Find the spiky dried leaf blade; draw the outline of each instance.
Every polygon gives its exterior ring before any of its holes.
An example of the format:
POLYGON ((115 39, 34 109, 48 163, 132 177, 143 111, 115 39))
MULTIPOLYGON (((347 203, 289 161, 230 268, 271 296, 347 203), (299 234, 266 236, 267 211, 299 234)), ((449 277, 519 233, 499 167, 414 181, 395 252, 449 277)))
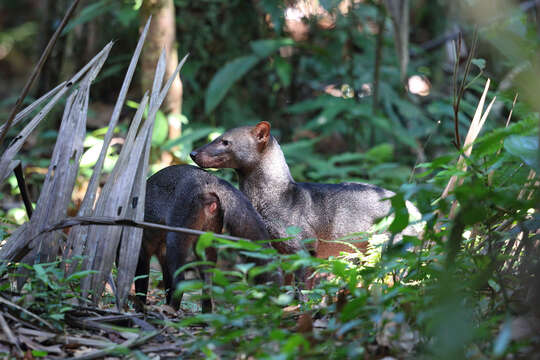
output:
MULTIPOLYGON (((102 148, 91 177, 84 197, 78 212, 78 216, 88 216, 93 214, 98 185, 108 148, 112 139, 114 130, 118 122, 122 108, 124 104, 130 84, 134 74, 148 31, 151 19, 150 16, 139 38, 137 46, 132 57, 114 108, 103 143, 102 148)), ((88 227, 74 227, 69 234, 67 243, 68 247, 71 251, 70 259, 78 258, 84 253, 87 246, 87 241, 88 227)), ((68 269, 68 273, 72 273, 78 264, 75 261, 68 269)))
MULTIPOLYGON (((8 243, 0 251, 0 259, 11 261, 27 256, 27 262, 33 263, 35 258, 27 255, 31 248, 35 248, 34 257, 39 249, 45 259, 49 259, 57 253, 57 246, 52 245, 57 237, 55 234, 46 236, 45 240, 36 239, 33 244, 28 243, 32 237, 52 223, 57 221, 61 218, 65 217, 78 170, 78 158, 82 153, 82 143, 84 139, 89 92, 89 88, 109 54, 113 43, 109 43, 104 49, 68 81, 37 101, 42 102, 52 95, 52 98, 45 106, 26 126, 8 148, 0 161, 0 174, 0 178, 5 178, 10 172, 14 163, 12 159, 18 152, 27 137, 57 102, 81 77, 85 76, 79 89, 72 94, 67 102, 52 160, 34 215, 28 225, 23 226, 21 231, 17 231, 9 238, 8 243), (35 247, 44 243, 45 247, 35 247)), ((24 116, 39 105, 32 105, 23 110, 24 116)))
MULTIPOLYGON (((127 227, 123 231, 120 247, 117 282, 117 291, 116 296, 118 309, 122 308, 128 295, 134 277, 141 245, 143 230, 139 228, 127 227)), ((140 221, 144 220, 144 211, 146 191, 146 176, 139 176, 134 183, 131 198, 131 203, 127 211, 126 215, 130 218, 136 221, 140 221)), ((172 84, 187 59, 187 54, 180 62, 175 70, 159 93, 159 97, 153 107, 149 109, 149 117, 154 119, 172 84)), ((152 120, 151 127, 148 132, 144 153, 140 160, 137 172, 137 174, 147 174, 148 170, 148 160, 150 151, 154 120, 152 120)), ((162 72, 164 73, 165 69, 160 69, 160 64, 165 65, 165 52, 162 53, 156 72, 156 77, 162 72)), ((153 93, 157 94, 159 89, 157 82, 155 80, 154 85, 153 93)))
MULTIPOLYGON (((70 95, 67 102, 49 167, 40 196, 37 202, 35 211, 30 221, 30 226, 34 235, 52 223, 66 217, 68 208, 78 172, 80 159, 83 153, 83 144, 86 133, 86 124, 89 99, 90 87, 103 65, 106 58, 102 56, 90 69, 81 82, 79 88, 70 95)), ((34 250, 28 256, 28 262, 49 262, 54 260, 58 253, 62 234, 54 232, 36 238, 30 246, 34 250)))
MULTIPOLYGON (((61 88, 65 86, 66 82, 62 82, 53 89, 48 92, 33 102, 28 106, 18 113, 15 117, 11 125, 11 127, 15 126, 27 117, 30 113, 38 108, 42 104, 56 94, 61 88)), ((6 124, 3 124, 0 128, 0 132, 4 131, 6 124)))
MULTIPOLYGON (((137 265, 142 241, 143 229, 132 227, 124 227, 120 244, 118 264, 117 285, 116 299, 118 309, 122 309, 131 288, 137 265)), ((146 175, 148 172, 148 162, 153 129, 149 129, 146 140, 144 152, 140 158, 136 173, 140 175, 135 180, 130 198, 131 200, 126 212, 126 216, 137 221, 144 221, 144 212, 146 189, 146 175)))
POLYGON ((7 148, 0 159, 0 183, 4 181, 10 173, 9 168, 10 163, 19 151, 27 138, 30 134, 50 111, 54 106, 67 91, 71 89, 73 84, 77 82, 85 73, 101 61, 103 61, 107 58, 113 43, 109 43, 105 48, 67 82, 62 86, 45 106, 23 129, 7 148))
MULTIPOLYGON (((95 215, 110 216, 125 216, 130 204, 130 200, 137 175, 140 159, 145 152, 147 136, 151 135, 156 114, 161 104, 160 93, 166 68, 165 52, 162 52, 157 64, 150 101, 150 105, 147 118, 137 135, 133 145, 127 144, 122 150, 113 172, 104 186, 101 194, 96 204, 95 215)), ((93 262, 88 258, 88 265, 92 264, 89 268, 96 270, 83 284, 83 296, 92 288, 92 300, 97 303, 101 297, 107 277, 111 270, 118 248, 122 228, 115 227, 107 229, 97 226, 89 228, 88 240, 91 250, 95 245, 96 251, 88 252, 84 255, 93 257, 93 262), (108 241, 97 241, 107 236, 108 241)), ((140 239, 139 246, 133 249, 131 256, 137 257, 140 249, 140 239)), ((146 174, 141 175, 146 179, 146 174)))

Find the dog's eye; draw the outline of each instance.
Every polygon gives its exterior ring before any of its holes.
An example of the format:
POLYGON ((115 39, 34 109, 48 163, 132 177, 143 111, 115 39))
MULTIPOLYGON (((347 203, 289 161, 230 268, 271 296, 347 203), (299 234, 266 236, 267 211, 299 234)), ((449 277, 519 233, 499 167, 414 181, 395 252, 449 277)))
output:
POLYGON ((231 143, 227 140, 222 139, 224 140, 220 141, 222 142, 222 145, 227 146, 231 143))

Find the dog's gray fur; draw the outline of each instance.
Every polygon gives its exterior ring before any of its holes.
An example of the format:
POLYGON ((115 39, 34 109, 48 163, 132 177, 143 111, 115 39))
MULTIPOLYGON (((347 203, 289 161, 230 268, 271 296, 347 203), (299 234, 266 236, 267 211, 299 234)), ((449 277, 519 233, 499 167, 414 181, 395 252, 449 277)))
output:
MULTIPOLYGON (((369 231, 377 219, 387 216, 391 207, 390 201, 385 199, 394 196, 393 192, 373 185, 361 183, 321 184, 309 183, 296 183, 292 177, 279 144, 270 133, 270 125, 265 121, 253 126, 245 126, 229 130, 212 142, 192 152, 191 157, 200 167, 233 168, 238 173, 240 189, 248 198, 262 217, 268 231, 272 237, 279 238, 289 237, 286 230, 289 226, 299 226, 302 230, 297 238, 280 244, 278 250, 285 253, 292 253, 300 250, 302 246, 299 239, 313 238, 319 240, 334 240, 353 233, 369 231)), ((337 254, 341 251, 350 251, 345 245, 318 242, 313 250, 318 257, 326 257, 337 254)), ((420 217, 418 210, 411 204, 407 203, 409 213, 416 217, 420 217)), ((414 234, 412 228, 403 233, 414 234)))

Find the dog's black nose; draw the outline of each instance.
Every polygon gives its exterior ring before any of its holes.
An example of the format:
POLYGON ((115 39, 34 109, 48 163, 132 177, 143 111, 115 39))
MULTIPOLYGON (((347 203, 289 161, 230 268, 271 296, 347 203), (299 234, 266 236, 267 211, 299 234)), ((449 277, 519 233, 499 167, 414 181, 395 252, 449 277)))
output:
POLYGON ((193 150, 190 154, 190 156, 194 161, 196 156, 197 156, 198 152, 194 150, 194 152, 193 150))

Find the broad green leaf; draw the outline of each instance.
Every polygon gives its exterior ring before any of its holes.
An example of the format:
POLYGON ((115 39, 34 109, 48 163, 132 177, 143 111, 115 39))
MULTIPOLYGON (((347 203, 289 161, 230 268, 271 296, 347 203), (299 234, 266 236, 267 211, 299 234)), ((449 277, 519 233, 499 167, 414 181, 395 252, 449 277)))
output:
POLYGON ((180 293, 199 290, 203 288, 205 286, 204 285, 203 281, 199 280, 186 280, 188 281, 183 281, 181 282, 177 285, 175 293, 180 293))
POLYGON ((471 60, 471 63, 478 67, 479 69, 483 70, 485 68, 486 64, 486 63, 485 59, 477 58, 471 60))
POLYGON ((309 343, 302 335, 298 334, 294 334, 289 337, 288 341, 284 345, 282 350, 286 353, 296 353, 298 349, 301 346, 305 348, 303 349, 307 349, 311 348, 309 343))
POLYGON ((222 100, 233 84, 241 78, 259 62, 261 58, 255 55, 247 55, 233 60, 228 63, 215 74, 209 85, 205 95, 205 113, 208 114, 212 112, 222 100))
POLYGON ((394 147, 391 144, 387 143, 383 143, 372 148, 368 151, 365 154, 366 157, 378 163, 385 162, 391 160, 393 156, 394 147))
POLYGON ((391 203, 394 210, 394 219, 389 227, 389 231, 395 234, 400 232, 408 226, 409 220, 409 214, 406 207, 405 201, 402 195, 398 194, 391 198, 391 203))
POLYGON ((34 266, 34 270, 36 274, 37 278, 38 278, 48 285, 51 285, 51 283, 47 275, 47 273, 45 269, 43 268, 42 264, 35 264, 34 266))
POLYGON ((259 56, 261 58, 267 57, 280 48, 280 47, 294 45, 294 41, 289 38, 285 38, 281 39, 268 39, 253 41, 250 44, 251 47, 255 55, 259 56))
POLYGON ((272 301, 278 305, 283 306, 289 305, 292 301, 293 300, 293 296, 289 294, 282 293, 276 298, 272 298, 272 301))
POLYGON ((191 143, 204 138, 216 130, 215 128, 211 127, 203 127, 205 128, 198 129, 183 133, 180 137, 170 140, 163 144, 162 148, 166 150, 182 144, 191 143))
POLYGON ((528 136, 512 135, 507 138, 504 143, 504 146, 507 151, 513 155, 518 157, 529 166, 534 169, 538 172, 540 169, 538 155, 538 151, 539 145, 537 136, 528 136))
POLYGON ((251 251, 255 251, 261 249, 261 245, 259 245, 250 241, 244 240, 240 240, 234 241, 217 237, 214 240, 218 243, 225 245, 225 247, 229 247, 231 248, 247 250, 251 251))

